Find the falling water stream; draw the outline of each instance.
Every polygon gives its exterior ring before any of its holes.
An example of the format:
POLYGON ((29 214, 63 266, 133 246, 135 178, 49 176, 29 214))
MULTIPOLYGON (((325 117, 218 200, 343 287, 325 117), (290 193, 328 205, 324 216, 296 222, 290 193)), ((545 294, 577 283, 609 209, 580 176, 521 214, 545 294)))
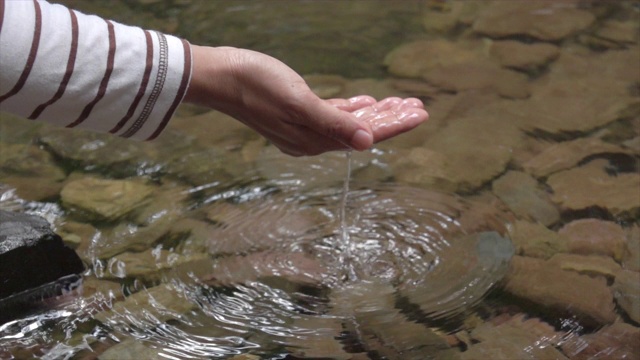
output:
POLYGON ((347 220, 347 205, 349 193, 349 186, 351 174, 351 164, 352 152, 350 150, 345 152, 346 162, 346 173, 342 190, 342 196, 340 206, 340 219, 341 243, 343 250, 342 255, 342 260, 346 275, 346 278, 351 281, 357 281, 357 275, 354 267, 352 263, 352 245, 350 241, 349 226, 347 220))

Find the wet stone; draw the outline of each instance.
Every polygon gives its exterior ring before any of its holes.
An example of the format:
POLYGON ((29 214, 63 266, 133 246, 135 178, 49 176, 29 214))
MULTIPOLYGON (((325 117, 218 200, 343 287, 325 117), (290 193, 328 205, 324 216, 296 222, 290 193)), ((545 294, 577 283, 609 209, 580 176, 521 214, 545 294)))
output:
POLYGON ((481 325, 471 332, 471 338, 477 342, 460 355, 463 360, 490 359, 554 359, 561 360, 567 358, 558 350, 554 346, 561 342, 561 334, 556 332, 552 326, 537 319, 526 319, 523 314, 498 324, 488 322, 481 325))
POLYGON ((640 352, 640 344, 637 340, 640 336, 640 328, 631 325, 623 322, 618 322, 608 326, 606 326, 594 333, 568 339, 561 346, 564 353, 572 359, 579 360, 601 359, 605 360, 628 359, 636 358, 640 352))
POLYGON ((587 11, 578 9, 576 4, 567 3, 563 4, 555 1, 497 1, 481 11, 472 26, 475 32, 497 38, 512 36, 524 35, 543 40, 560 40, 589 27, 595 20, 595 16, 587 11))
POLYGON ((479 114, 472 116, 463 117, 453 121, 440 131, 438 136, 425 143, 425 147, 441 154, 444 158, 444 175, 447 180, 457 184, 458 191, 468 191, 478 188, 504 171, 512 157, 512 148, 518 146, 523 136, 516 124, 512 123, 505 124, 500 114, 483 116, 479 114), (484 164, 479 167, 469 166, 469 164, 484 164), (500 128, 500 132, 493 131, 497 128, 500 128))
POLYGON ((437 39, 431 41, 421 40, 400 45, 389 53, 385 58, 383 63, 391 74, 400 77, 406 77, 419 78, 427 71, 432 70, 441 66, 460 63, 470 63, 479 58, 478 53, 472 50, 462 49, 454 43, 446 40, 437 39))
MULTIPOLYGON (((523 128, 527 131, 540 131, 561 136, 566 133, 583 133, 608 124, 623 117, 639 102, 628 94, 628 84, 624 81, 608 78, 603 78, 599 73, 598 76, 590 75, 570 79, 558 76, 546 83, 539 83, 533 91, 530 99, 520 104, 518 112, 522 114, 529 114, 528 121, 522 124, 523 128)), ((587 74, 594 74, 595 69, 589 69, 587 74)))
POLYGON ((313 329, 314 331, 308 334, 302 334, 287 338, 283 341, 291 355, 300 358, 327 358, 339 360, 350 360, 355 355, 347 352, 339 339, 343 334, 343 327, 341 319, 333 317, 321 317, 297 316, 292 319, 291 328, 306 329, 313 329))
POLYGON ((626 250, 626 235, 623 229, 619 225, 614 222, 595 219, 579 219, 567 224, 557 232, 568 240, 567 245, 569 252, 577 254, 590 255, 601 255, 608 256, 619 262, 621 261, 626 250))
POLYGON ((580 274, 588 275, 594 277, 601 276, 607 278, 608 281, 613 281, 622 269, 619 264, 615 262, 612 258, 603 256, 591 255, 561 254, 555 254, 549 261, 549 263, 557 266, 564 270, 570 271, 574 271, 580 274))
POLYGON ((571 271, 564 270, 550 262, 540 259, 518 256, 514 256, 511 262, 511 268, 505 280, 505 291, 520 298, 527 300, 561 314, 570 314, 586 324, 593 326, 612 323, 616 318, 613 296, 604 277, 594 278, 571 271), (591 294, 586 298, 584 294, 591 294))
POLYGON ((257 280, 277 277, 291 284, 306 285, 320 285, 329 270, 320 260, 301 253, 279 253, 267 251, 250 254, 245 256, 233 256, 221 258, 216 262, 210 275, 202 279, 208 284, 220 286, 235 284, 241 284, 257 280))
POLYGON ((138 339, 127 339, 111 347, 97 357, 100 360, 113 360, 134 359, 157 360, 162 360, 166 358, 159 349, 154 349, 144 345, 145 344, 138 339))
POLYGON ((132 251, 137 252, 146 250, 154 246, 162 240, 168 241, 173 239, 168 238, 167 234, 172 225, 176 220, 175 214, 167 213, 167 215, 159 218, 154 222, 146 226, 140 226, 134 223, 122 222, 114 227, 100 232, 99 236, 95 237, 88 248, 83 248, 85 256, 96 257, 100 259, 108 259, 118 254, 128 251, 132 251))
POLYGON ((575 166, 582 160, 590 156, 607 153, 622 154, 631 154, 629 150, 619 146, 605 142, 599 139, 593 138, 581 138, 579 139, 557 143, 550 146, 523 164, 524 170, 535 177, 545 177, 553 173, 571 168, 575 166))
POLYGON ((490 50, 490 55, 497 60, 502 66, 525 70, 534 70, 544 66, 559 56, 559 48, 554 45, 546 43, 538 43, 528 44, 516 41, 508 40, 503 41, 494 41, 491 45, 490 50))
POLYGON ((115 256, 109 259, 105 274, 102 278, 108 279, 129 278, 134 278, 142 280, 148 283, 159 281, 169 272, 179 272, 179 269, 188 267, 189 263, 194 263, 203 264, 209 257, 203 254, 191 255, 183 255, 163 249, 158 248, 137 253, 127 252, 115 256))
POLYGON ((509 234, 516 248, 516 254, 532 257, 547 259, 558 253, 565 252, 568 250, 567 239, 553 231, 543 225, 521 220, 517 220, 510 229, 509 234))
POLYGON ((334 289, 331 295, 332 305, 331 313, 351 320, 346 325, 346 330, 358 335, 360 340, 367 351, 374 351, 386 358, 418 359, 423 359, 427 356, 433 359, 458 359, 458 353, 450 348, 445 339, 424 325, 409 320, 395 306, 396 301, 393 286, 373 280, 359 283, 354 283, 339 289, 334 289))
POLYGON ((500 96, 511 99, 523 99, 528 97, 530 93, 527 76, 518 72, 502 68, 490 61, 482 59, 466 63, 441 65, 426 72, 421 76, 429 83, 444 90, 458 92, 474 89, 486 89, 497 92, 500 96))
POLYGON ((523 172, 513 171, 509 171, 491 184, 493 191, 502 201, 506 203, 513 212, 523 218, 535 221, 547 226, 554 224, 560 219, 560 214, 554 204, 550 201, 549 196, 545 191, 541 190, 537 180, 523 172))
POLYGON ((612 176, 605 171, 608 162, 604 160, 594 160, 582 166, 568 170, 555 173, 548 178, 547 183, 553 191, 552 200, 566 209, 573 210, 579 210, 595 206, 609 210, 612 214, 617 216, 625 213, 634 214, 640 207, 640 201, 638 196, 640 187, 640 174, 634 173, 622 173, 612 176))
POLYGON ((67 208, 78 212, 80 216, 85 216, 91 219, 99 220, 112 221, 124 217, 137 208, 147 203, 154 191, 154 187, 135 180, 116 180, 104 179, 89 176, 68 182, 61 191, 61 198, 63 205, 67 208))
POLYGON ((614 294, 617 303, 636 324, 640 324, 640 272, 624 270, 619 272, 618 272, 614 283, 612 287, 614 294))
POLYGON ((66 173, 55 162, 52 155, 36 146, 32 145, 0 143, 0 182, 7 184, 16 189, 18 196, 25 200, 34 201, 40 201, 53 199, 58 197, 62 185, 61 181, 65 179, 66 173))
POLYGON ((195 304, 189 301, 184 298, 182 292, 171 285, 165 284, 139 291, 129 296, 123 301, 117 302, 109 309, 95 314, 94 318, 106 325, 117 327, 127 327, 133 323, 140 328, 147 327, 151 328, 161 324, 158 322, 163 322, 174 319, 178 319, 186 313, 193 309, 195 304))
POLYGON ((622 260, 623 267, 627 270, 635 271, 640 272, 640 227, 637 225, 633 225, 625 231, 627 235, 627 250, 623 256, 623 262, 622 260))
POLYGON ((7 176, 38 177, 45 178, 49 181, 60 181, 67 177, 65 173, 60 167, 56 165, 52 155, 46 151, 34 145, 8 144, 0 143, 0 179, 7 176))
POLYGON ((47 178, 33 177, 8 176, 6 177, 0 177, 0 182, 5 184, 12 188, 14 188, 18 197, 24 200, 31 201, 50 201, 58 198, 64 183, 55 181, 47 178))
POLYGON ((39 141, 54 154, 65 161, 80 164, 88 169, 100 168, 105 169, 117 164, 117 168, 124 173, 135 174, 139 159, 144 158, 145 148, 152 146, 142 142, 129 140, 105 134, 100 134, 81 130, 57 129, 48 130, 40 137, 39 141))
POLYGON ((14 314, 23 310, 23 305, 30 302, 61 295, 66 291, 72 290, 67 283, 57 287, 52 284, 64 277, 71 281, 82 280, 78 275, 84 271, 84 265, 76 253, 64 245, 61 238, 51 230, 49 223, 43 218, 38 216, 4 211, 0 210, 0 282, 2 286, 0 290, 0 322, 7 320, 4 315, 14 314))
POLYGON ((599 37, 619 43, 637 43, 639 38, 640 28, 637 22, 629 21, 624 21, 608 20, 603 23, 601 27, 595 34, 599 37))

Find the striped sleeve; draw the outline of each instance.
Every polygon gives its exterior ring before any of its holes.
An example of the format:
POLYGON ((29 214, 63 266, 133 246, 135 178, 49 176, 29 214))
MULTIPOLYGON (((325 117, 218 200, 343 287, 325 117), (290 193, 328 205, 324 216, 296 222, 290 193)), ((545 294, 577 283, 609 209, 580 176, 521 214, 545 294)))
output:
POLYGON ((185 95, 190 80, 192 63, 190 45, 184 40, 157 32, 124 25, 92 15, 86 15, 59 5, 40 0, 0 0, 0 109, 33 120, 39 120, 66 127, 75 127, 142 140, 151 140, 161 133, 185 95))

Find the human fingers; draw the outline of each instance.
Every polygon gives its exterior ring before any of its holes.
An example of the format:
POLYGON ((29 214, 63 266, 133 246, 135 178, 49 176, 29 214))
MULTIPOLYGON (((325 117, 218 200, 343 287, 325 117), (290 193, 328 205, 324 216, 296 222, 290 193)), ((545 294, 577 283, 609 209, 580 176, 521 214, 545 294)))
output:
POLYGON ((339 98, 324 100, 328 103, 334 106, 343 111, 352 112, 374 104, 377 102, 375 98, 367 95, 361 95, 359 96, 352 97, 348 99, 339 98))
POLYGON ((362 108, 353 113, 357 118, 368 123, 371 127, 374 137, 374 142, 379 142, 404 132, 409 131, 428 119, 428 113, 423 109, 424 105, 419 99, 413 98, 402 99, 398 97, 392 97, 381 100, 370 106, 362 108))
MULTIPOLYGON (((351 112, 345 111, 323 100, 319 100, 317 104, 309 104, 304 109, 304 122, 299 123, 324 136, 344 144, 348 147, 357 150, 365 150, 369 148, 373 145, 373 135, 370 126, 366 122, 358 120, 351 112)), ((356 101, 356 106, 362 106, 360 102, 356 101)))

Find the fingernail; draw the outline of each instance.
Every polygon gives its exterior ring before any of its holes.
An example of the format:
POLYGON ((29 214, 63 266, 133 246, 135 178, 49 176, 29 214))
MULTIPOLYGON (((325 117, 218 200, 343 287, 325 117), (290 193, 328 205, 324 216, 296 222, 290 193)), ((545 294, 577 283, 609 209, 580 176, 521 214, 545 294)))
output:
POLYGON ((367 149, 373 145, 373 135, 368 132, 359 128, 354 135, 351 140, 351 145, 354 149, 359 150, 363 150, 367 149))

